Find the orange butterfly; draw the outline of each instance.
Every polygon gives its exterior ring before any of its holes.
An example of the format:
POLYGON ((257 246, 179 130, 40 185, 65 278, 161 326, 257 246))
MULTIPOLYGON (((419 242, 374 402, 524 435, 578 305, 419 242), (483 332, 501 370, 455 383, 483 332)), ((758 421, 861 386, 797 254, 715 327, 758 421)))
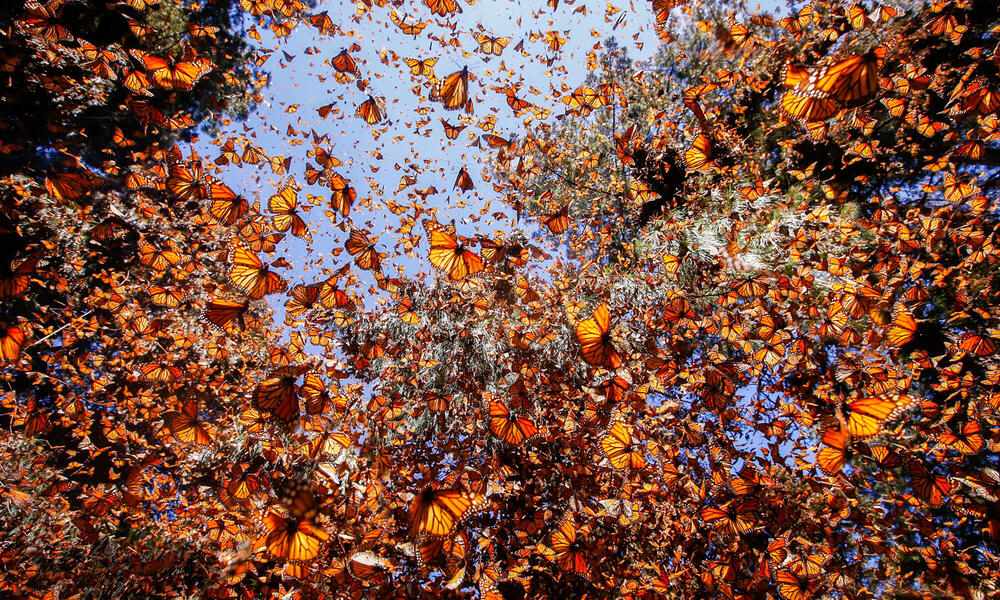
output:
POLYGON ((533 437, 540 432, 531 420, 517 415, 500 402, 491 401, 489 407, 489 423, 490 431, 508 443, 516 446, 533 437))
POLYGON ((614 468, 619 470, 632 469, 639 469, 645 467, 646 463, 645 459, 637 449, 641 447, 637 441, 633 440, 630 427, 617 419, 607 431, 607 435, 601 440, 601 447, 614 468))
POLYGON ((254 394, 254 407, 270 414, 287 424, 292 424, 298 420, 299 412, 299 405, 296 381, 300 373, 297 367, 281 368, 259 384, 254 394))
POLYGON ((691 148, 684 152, 684 158, 688 168, 694 170, 710 169, 714 164, 712 160, 712 144, 710 138, 702 132, 696 138, 691 148))
POLYGON ((356 63, 349 53, 348 49, 344 49, 331 60, 331 64, 335 70, 341 73, 350 73, 355 75, 359 73, 356 63))
POLYGON ((476 35, 476 40, 479 45, 479 48, 483 53, 501 56, 504 50, 510 41, 510 37, 495 37, 483 34, 476 35))
POLYGON ((15 325, 7 325, 0 322, 0 355, 5 360, 9 362, 13 362, 19 357, 21 349, 26 338, 24 333, 21 328, 15 325))
POLYGON ((756 523, 752 511, 756 509, 757 505, 755 500, 750 499, 739 502, 734 500, 720 507, 708 507, 701 510, 701 516, 704 521, 723 532, 735 535, 748 533, 755 527, 756 523))
POLYGON ((454 187, 461 189, 464 192, 474 189, 474 185, 471 177, 464 166, 462 166, 457 176, 454 187))
POLYGON ((356 115, 362 118, 369 124, 377 124, 386 118, 386 112, 384 102, 381 98, 376 98, 370 95, 367 100, 357 107, 356 115))
POLYGON ((210 300, 206 307, 204 315, 209 322, 219 328, 225 330, 229 329, 230 325, 235 323, 241 331, 246 329, 245 315, 249 309, 249 300, 245 299, 240 301, 229 300, 221 297, 215 297, 210 300))
POLYGON ((287 511, 295 518, 314 519, 319 511, 319 501, 310 482, 296 479, 285 479, 275 486, 278 498, 287 511))
POLYGON ((622 361, 613 344, 610 328, 610 316, 606 303, 602 303, 595 311, 592 317, 580 322, 577 326, 575 334, 577 340, 580 344, 584 360, 590 365, 617 369, 622 366, 622 361))
POLYGON ((287 184, 279 189, 278 193, 270 197, 268 203, 268 209, 275 214, 272 218, 274 227, 279 231, 286 231, 291 230, 292 235, 301 238, 307 239, 311 238, 305 222, 298 213, 298 199, 296 190, 287 184))
POLYGON ((256 299, 275 292, 282 291, 286 288, 287 282, 277 274, 270 271, 270 267, 264 263, 251 251, 240 244, 233 248, 231 259, 232 265, 229 275, 232 282, 238 287, 243 290, 252 298, 256 299))
POLYGON ((197 401, 193 399, 184 404, 180 412, 167 413, 164 417, 165 423, 175 437, 180 441, 186 443, 192 443, 196 445, 205 445, 211 443, 211 435, 199 417, 197 401))
POLYGON ((264 518, 264 522, 267 532, 264 544, 267 551, 273 558, 298 563, 310 561, 318 556, 323 543, 329 539, 329 534, 308 519, 293 518, 287 519, 271 513, 264 518))
POLYGON ((330 199, 330 206, 344 216, 348 216, 356 198, 356 190, 350 186, 349 182, 337 174, 333 174, 330 179, 328 186, 333 193, 330 199))
POLYGON ((461 132, 467 127, 463 124, 457 125, 452 125, 443 119, 440 120, 444 128, 445 134, 448 139, 456 139, 461 132))
POLYGON ((465 245, 469 241, 464 238, 457 238, 443 229, 440 225, 432 221, 426 221, 425 225, 430 236, 430 260, 433 265, 443 270, 451 280, 458 281, 483 270, 483 263, 478 255, 467 249, 465 245))
POLYGON ((822 437, 822 446, 815 455, 817 464, 827 475, 834 475, 840 472, 852 455, 850 447, 850 437, 839 428, 832 427, 825 430, 822 437))
POLYGON ((224 224, 230 226, 236 223, 249 209, 249 204, 247 200, 236 193, 223 183, 212 183, 209 187, 209 197, 212 201, 209 211, 211 215, 224 224))
POLYGON ((170 89, 190 90, 195 84, 206 72, 205 65, 197 62, 180 62, 176 63, 157 57, 149 55, 143 55, 142 60, 145 67, 153 77, 154 82, 163 88, 170 89))
POLYGON ((433 67, 438 59, 436 58, 419 59, 409 58, 404 58, 405 61, 409 67, 412 75, 423 76, 430 78, 434 77, 433 67))
POLYGON ((401 18, 394 9, 390 11, 390 19, 404 34, 416 36, 420 34, 427 26, 429 22, 420 21, 414 22, 408 22, 409 16, 404 14, 401 18))
POLYGON ((0 272, 0 298, 5 298, 19 295, 26 291, 29 287, 30 277, 39 261, 39 257, 30 257, 25 259, 15 266, 13 262, 2 272, 0 272))
POLYGON ((466 112, 471 112, 471 103, 469 100, 469 78, 468 67, 466 66, 460 71, 454 72, 445 79, 436 91, 434 99, 440 101, 446 109, 453 110, 465 107, 466 112))
POLYGON ((355 257, 355 262, 360 268, 377 272, 381 271, 380 255, 376 249, 375 243, 359 230, 352 229, 350 239, 345 243, 345 247, 350 254, 355 257))
POLYGON ((588 528, 577 528, 572 519, 567 516, 560 523, 558 527, 550 536, 550 543, 559 567, 564 571, 585 577, 589 575, 589 569, 584 551, 584 546, 578 538, 590 532, 588 528))
POLYGON ((569 204, 565 204, 560 210, 542 217, 542 221, 551 232, 555 234, 560 234, 567 230, 569 225, 569 221, 568 214, 569 204))
POLYGON ((384 558, 368 552, 358 552, 351 557, 350 562, 351 573, 360 580, 365 581, 379 577, 392 571, 395 565, 392 562, 384 558))
POLYGON ((450 14, 463 11, 455 0, 424 0, 424 4, 431 9, 432 13, 443 17, 447 17, 450 14))
POLYGON ((450 536, 461 521, 470 513, 483 508, 486 500, 484 494, 455 489, 436 489, 428 487, 417 494, 411 508, 411 534, 415 537, 426 535, 438 537, 450 536))

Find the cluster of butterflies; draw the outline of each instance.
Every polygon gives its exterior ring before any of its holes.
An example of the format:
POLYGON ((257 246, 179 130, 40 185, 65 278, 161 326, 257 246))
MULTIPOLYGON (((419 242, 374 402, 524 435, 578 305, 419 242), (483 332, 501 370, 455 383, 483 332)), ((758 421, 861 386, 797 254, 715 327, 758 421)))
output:
MULTIPOLYGON (((297 165, 246 138, 218 139, 215 164, 164 140, 194 125, 184 95, 239 81, 240 72, 220 73, 224 32, 195 19, 201 7, 126 0, 102 16, 124 25, 121 41, 101 42, 66 19, 75 3, 28 3, 12 23, 18 41, 2 46, 2 75, 49 96, 67 119, 86 114, 94 88, 116 99, 102 165, 73 144, 100 132, 88 123, 71 128, 20 172, 2 174, 4 263, 0 278, 3 434, 0 455, 12 467, 0 495, 16 518, 38 528, 5 534, 1 591, 57 589, 79 596, 112 584, 117 595, 236 597, 523 597, 708 595, 806 600, 834 593, 866 598, 874 587, 966 597, 995 592, 1000 536, 1000 474, 994 469, 1000 396, 995 169, 1000 99, 997 8, 974 0, 937 1, 915 12, 817 0, 778 22, 763 14, 697 23, 706 38, 703 74, 679 82, 635 69, 627 78, 594 67, 596 79, 560 90, 561 117, 515 137, 487 127, 471 141, 492 152, 494 190, 533 229, 484 232, 440 220, 428 188, 408 191, 412 205, 383 200, 400 227, 380 236, 357 217, 377 210, 315 130, 301 181, 330 190, 323 199, 296 183, 297 165), (312 258, 315 229, 306 214, 320 204, 342 236, 325 254, 341 260, 298 283, 290 274, 299 240, 312 258), (214 175, 258 165, 283 179, 267 191, 266 209, 214 175), (389 236, 426 272, 394 276, 389 236), (272 319, 283 302, 284 327, 272 319)), ((363 0, 355 5, 354 23, 382 14, 414 41, 448 25, 470 6, 455 0, 429 0, 411 5, 363 0)), ((433 58, 403 60, 431 101, 465 113, 444 135, 458 140, 475 106, 468 66, 438 81, 433 58)), ((350 27, 293 0, 240 0, 240 9, 281 40, 303 22, 333 37, 350 27)), ((366 98, 353 112, 371 126, 387 121, 386 99, 369 93, 354 43, 328 59, 339 83, 357 80, 366 98)), ((653 0, 656 26, 666 42, 678 15, 698 5, 653 0)), ((520 97, 523 81, 495 86, 515 115, 545 111, 520 97)), ((482 56, 502 57, 511 39, 478 32, 472 38, 482 56)), ((4 136, 3 152, 13 162, 41 145, 4 136)), ((530 36, 556 54, 567 41, 557 28, 530 36)), ((416 185, 422 169, 406 163, 396 195, 416 185)), ((453 187, 468 192, 474 179, 463 164, 453 187)), ((609 6, 604 18, 617 29, 626 11, 609 6)), ((372 168, 372 196, 387 186, 372 168)), ((329 104, 319 115, 352 118, 329 104)))

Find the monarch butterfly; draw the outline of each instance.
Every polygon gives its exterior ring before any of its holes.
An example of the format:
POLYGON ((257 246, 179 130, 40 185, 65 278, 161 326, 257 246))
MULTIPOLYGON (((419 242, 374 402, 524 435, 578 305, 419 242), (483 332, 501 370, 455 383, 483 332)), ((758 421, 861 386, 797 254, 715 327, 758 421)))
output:
POLYGON ((962 336, 959 341, 959 348, 967 352, 970 352, 979 356, 987 356, 996 353, 997 349, 996 343, 993 338, 976 333, 967 333, 962 336))
POLYGON ((745 298, 755 298, 765 296, 768 290, 766 280, 761 277, 749 277, 742 279, 738 279, 731 284, 738 297, 745 298))
POLYGON ((356 113, 357 116, 362 118, 369 124, 376 124, 385 119, 386 115, 384 101, 380 98, 376 98, 368 94, 368 99, 358 106, 356 113))
POLYGON ((602 303, 594 312, 592 317, 580 322, 577 326, 575 333, 577 341, 581 344, 581 350, 585 361, 594 366, 601 366, 618 370, 622 365, 622 361, 613 344, 610 329, 610 316, 606 303, 602 303))
POLYGON ((824 447, 820 448, 816 456, 817 464, 823 472, 829 475, 834 475, 840 472, 852 455, 850 448, 850 438, 839 428, 831 428, 825 430, 822 437, 822 443, 824 447))
POLYGON ((503 51, 509 43, 511 38, 507 37, 495 37, 483 34, 479 34, 475 37, 481 51, 486 54, 492 54, 497 56, 501 56, 503 51))
POLYGON ((685 162, 690 169, 695 170, 702 170, 711 168, 714 164, 712 160, 712 144, 710 138, 702 132, 696 138, 692 146, 684 153, 685 162))
POLYGON ((319 290, 321 283, 307 285, 303 284, 296 285, 292 290, 291 297, 285 302, 286 311, 286 315, 291 318, 297 317, 316 307, 319 302, 319 290))
POLYGON ((0 354, 5 360, 10 362, 14 361, 19 357, 21 349, 26 338, 24 333, 21 328, 15 325, 8 325, 0 323, 0 354))
POLYGON ((805 573, 798 573, 788 570, 779 570, 776 575, 776 579, 778 583, 778 591, 785 600, 807 600, 811 599, 819 587, 819 580, 805 573))
POLYGON ((329 308, 350 306, 351 302, 346 293, 337 287, 338 277, 331 277, 321 284, 319 290, 319 298, 324 307, 329 308))
POLYGON ((222 183, 218 182, 209 185, 209 197, 212 201, 209 211, 211 215, 219 221, 228 226, 235 224, 249 209, 249 204, 247 200, 222 183))
POLYGON ((20 262, 16 267, 12 261, 4 273, 0 273, 0 298, 5 298, 20 295, 28 289, 31 275, 40 259, 37 257, 30 257, 20 262))
POLYGON ((947 201, 955 203, 959 202, 977 193, 978 189, 974 184, 959 177, 948 174, 944 175, 944 196, 947 201))
POLYGON ((356 63, 349 53, 348 49, 344 49, 334 57, 331 61, 332 68, 341 73, 359 74, 359 71, 356 63))
POLYGON ((368 552, 358 552, 351 557, 350 562, 351 571, 354 576, 363 581, 369 580, 391 572, 395 565, 390 561, 384 558, 368 552))
POLYGON ((282 481, 275 487, 279 500, 288 512, 295 518, 314 519, 319 511, 319 501, 310 482, 291 478, 282 481))
POLYGON ((247 470, 248 465, 234 464, 230 474, 229 482, 226 485, 226 491, 234 497, 240 500, 243 500, 249 497, 261 488, 261 484, 257 476, 247 470))
POLYGON ((516 446, 533 437, 539 433, 537 428, 531 420, 517 415, 500 402, 491 401, 489 407, 489 427, 491 432, 508 443, 516 446))
POLYGON ((258 164, 266 160, 267 156, 263 150, 257 146, 251 143, 246 143, 241 157, 243 161, 249 164, 258 164))
POLYGON ((729 502, 721 507, 708 507, 701 510, 700 515, 703 520, 720 531, 734 535, 748 533, 757 525, 752 512, 758 506, 754 499, 739 501, 734 500, 729 502))
POLYGON ((404 297, 397 306, 396 309, 397 314, 404 322, 412 324, 419 324, 419 316, 413 308, 412 301, 408 298, 404 297))
POLYGON ((154 94, 148 89, 152 83, 146 72, 138 68, 125 67, 122 72, 122 81, 126 88, 135 93, 147 96, 151 96, 154 94))
POLYGON ((490 148, 508 148, 512 147, 512 143, 508 140, 502 137, 492 134, 485 134, 480 138, 487 143, 490 148))
POLYGON ((485 504, 485 495, 478 493, 455 489, 435 489, 428 486, 416 495, 411 508, 411 534, 415 537, 425 534, 431 536, 450 536, 461 521, 471 512, 481 509, 485 504))
POLYGON ((144 243, 140 247, 140 260, 141 264, 147 265, 157 271, 165 271, 170 265, 175 265, 181 261, 182 257, 176 252, 170 249, 161 249, 151 244, 144 243))
POLYGON ((828 119, 838 113, 841 108, 840 104, 831 98, 821 98, 810 96, 800 96, 790 91, 781 96, 780 107, 784 113, 794 118, 801 118, 808 122, 813 121, 822 121, 828 119))
POLYGON ((202 198, 204 194, 204 190, 201 182, 203 175, 203 170, 200 163, 194 162, 190 168, 180 165, 175 165, 171 166, 167 180, 166 179, 167 188, 170 192, 183 199, 189 200, 202 198))
POLYGON ((910 480, 915 496, 933 506, 938 506, 942 503, 945 496, 950 493, 952 485, 947 476, 938 476, 921 462, 913 461, 907 464, 907 470, 910 476, 910 480))
POLYGON ((449 14, 457 12, 462 12, 461 8, 455 0, 424 0, 424 4, 431 9, 432 13, 446 18, 449 14))
POLYGON ((145 380, 152 381, 171 382, 175 381, 181 377, 183 373, 178 367, 171 365, 160 363, 149 363, 144 365, 139 369, 145 380))
POLYGON ((901 347, 905 345, 913 340, 917 331, 917 322, 908 312, 900 311, 893 320, 892 325, 887 335, 887 341, 894 346, 901 347))
POLYGON ((433 265, 443 270, 452 281, 458 281, 483 270, 483 264, 479 256, 465 247, 467 240, 463 238, 457 238, 432 221, 428 221, 424 223, 430 235, 430 260, 433 265))
POLYGON ((589 569, 584 551, 585 546, 578 537, 586 533, 586 529, 581 528, 579 532, 572 519, 567 516, 560 522, 558 528, 550 535, 550 543, 557 562, 561 570, 585 577, 589 575, 589 569))
POLYGON ((265 541, 265 547, 268 553, 275 559, 290 561, 294 563, 308 562, 318 556, 323 543, 329 539, 328 533, 308 519, 296 518, 286 519, 271 512, 264 519, 264 523, 267 530, 265 541))
POLYGON ((542 217, 542 221, 551 232, 555 234, 560 234, 567 230, 569 226, 569 222, 568 213, 569 205, 567 202, 560 210, 542 217))
POLYGON ((636 449, 639 444, 632 437, 630 427, 616 419, 609 428, 605 437, 601 439, 601 448, 615 469, 623 470, 630 469, 640 469, 646 467, 646 462, 643 456, 636 449))
POLYGON ((461 132, 466 128, 466 124, 452 125, 447 121, 441 118, 441 120, 447 139, 456 139, 461 132))
POLYGON ((141 58, 145 67, 153 77, 153 81, 162 88, 169 89, 190 90, 206 71, 203 64, 195 62, 182 62, 174 63, 158 57, 143 54, 141 58))
POLYGON ((299 391, 306 406, 306 413, 313 415, 321 414, 329 410, 331 403, 330 395, 326 390, 326 385, 320 377, 314 373, 309 373, 306 377, 299 391))
POLYGON ((406 21, 410 15, 404 15, 401 19, 394 9, 390 11, 390 19, 404 34, 416 36, 420 34, 427 26, 428 22, 419 21, 411 23, 406 21))
POLYGON ((249 308, 249 300, 245 299, 240 301, 229 300, 221 297, 215 297, 210 300, 206 307, 204 315, 206 319, 212 324, 223 330, 227 330, 231 324, 235 323, 242 332, 246 329, 246 325, 245 316, 249 308))
POLYGON ((862 55, 850 57, 833 65, 811 69, 805 69, 790 66, 786 67, 784 80, 785 86, 791 88, 782 99, 781 104, 786 113, 793 117, 809 120, 825 120, 840 110, 842 103, 854 103, 864 100, 879 88, 879 71, 886 49, 882 46, 862 55))
POLYGON ((985 154, 985 144, 980 140, 971 140, 956 147, 953 151, 953 155, 974 159, 979 159, 985 154))
POLYGON ((180 412, 173 412, 165 415, 165 421, 172 434, 180 441, 186 443, 192 443, 196 445, 205 445, 211 442, 211 435, 199 418, 197 401, 192 399, 183 406, 180 412))
POLYGON ((1000 91, 987 87, 985 82, 981 80, 977 80, 971 84, 966 89, 962 90, 964 97, 962 101, 962 109, 966 111, 975 111, 984 116, 992 113, 996 111, 1000 108, 1000 91))
POLYGON ((449 110, 453 110, 465 107, 466 112, 471 112, 471 103, 469 100, 469 92, 468 85, 469 77, 468 68, 466 65, 461 71, 457 71, 446 77, 442 84, 439 87, 435 95, 435 99, 441 101, 444 107, 449 110))
POLYGON ((810 25, 814 21, 812 5, 807 5, 795 16, 782 18, 777 24, 792 35, 795 40, 799 40, 802 37, 804 29, 810 25))
POLYGON ((404 58, 405 61, 409 67, 412 75, 423 76, 430 78, 434 78, 434 73, 433 68, 438 59, 436 58, 417 59, 413 58, 404 58))
POLYGON ((465 192, 474 189, 474 185, 472 179, 464 165, 462 166, 456 178, 454 188, 458 188, 465 192))
POLYGON ((339 175, 333 174, 328 185, 333 193, 330 199, 330 206, 335 210, 345 217, 349 215, 352 205, 356 198, 356 190, 350 186, 349 182, 339 175))
POLYGON ((279 189, 278 193, 270 197, 268 203, 268 210, 276 214, 272 217, 274 227, 279 231, 286 231, 290 229, 292 234, 300 238, 310 237, 304 221, 298 213, 297 196, 296 190, 288 185, 284 185, 279 189))
POLYGON ((350 254, 355 257, 355 263, 363 270, 381 271, 380 256, 375 247, 375 243, 357 229, 352 229, 350 239, 345 243, 345 247, 350 254))
POLYGON ((846 403, 843 408, 849 434, 854 437, 870 437, 878 434, 885 422, 898 414, 905 405, 889 398, 880 397, 876 398, 863 398, 846 403))
POLYGON ((50 6, 42 4, 41 5, 32 3, 26 6, 26 13, 24 19, 18 20, 20 24, 35 31, 38 36, 50 42, 56 42, 69 36, 69 31, 60 24, 60 18, 56 11, 61 9, 61 5, 50 6))
POLYGON ((229 274, 231 281, 238 287, 247 293, 252 298, 257 299, 269 294, 284 290, 288 283, 277 274, 270 271, 270 266, 262 262, 255 253, 240 245, 233 247, 231 260, 233 264, 229 274))
POLYGON ((299 417, 299 407, 296 380, 299 373, 295 368, 277 370, 269 377, 260 383, 254 394, 254 406, 260 410, 271 414, 286 424, 294 423, 299 417))
POLYGON ((964 454, 974 454, 980 451, 984 445, 984 441, 978 421, 971 420, 962 427, 960 432, 950 431, 946 431, 939 435, 939 440, 944 444, 964 454))

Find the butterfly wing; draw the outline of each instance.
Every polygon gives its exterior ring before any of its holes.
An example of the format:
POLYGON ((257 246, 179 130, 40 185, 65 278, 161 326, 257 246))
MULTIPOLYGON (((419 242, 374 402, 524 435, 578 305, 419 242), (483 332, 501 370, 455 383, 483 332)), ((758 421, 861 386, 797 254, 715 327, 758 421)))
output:
POLYGON ((606 303, 602 303, 595 311, 592 317, 579 323, 576 330, 576 338, 581 345, 581 349, 585 362, 595 366, 602 366, 615 369, 620 368, 622 364, 621 359, 609 338, 610 324, 610 316, 606 303))

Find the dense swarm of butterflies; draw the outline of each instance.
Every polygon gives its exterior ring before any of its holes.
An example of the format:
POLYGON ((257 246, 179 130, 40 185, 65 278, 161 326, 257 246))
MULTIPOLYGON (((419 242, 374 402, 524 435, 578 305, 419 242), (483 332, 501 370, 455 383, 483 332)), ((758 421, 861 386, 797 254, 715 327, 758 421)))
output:
POLYGON ((780 19, 725 3, 664 0, 597 13, 609 36, 644 18, 662 45, 656 58, 637 64, 614 42, 584 48, 587 81, 564 81, 568 49, 589 34, 560 26, 589 14, 583 2, 553 0, 532 10, 524 40, 463 21, 482 6, 463 0, 362 0, 328 13, 296 0, 240 0, 236 2, 31 0, 2 16, 0 155, 0 457, 3 465, 0 594, 34 598, 135 597, 196 598, 752 598, 991 597, 1000 593, 1000 355, 1000 7, 988 0, 933 0, 911 7, 817 0, 780 19), (341 90, 314 112, 357 136, 353 149, 299 120, 258 132, 235 120, 248 103, 263 102, 270 69, 289 66, 301 31, 325 41, 323 87, 341 90), (461 163, 411 156, 383 171, 381 158, 408 136, 431 139, 449 148, 463 143, 461 163), (554 80, 549 89, 509 67, 519 56, 554 80), (364 27, 403 38, 402 46, 370 48, 364 27), (333 228, 327 232, 310 213, 320 205, 333 228))

